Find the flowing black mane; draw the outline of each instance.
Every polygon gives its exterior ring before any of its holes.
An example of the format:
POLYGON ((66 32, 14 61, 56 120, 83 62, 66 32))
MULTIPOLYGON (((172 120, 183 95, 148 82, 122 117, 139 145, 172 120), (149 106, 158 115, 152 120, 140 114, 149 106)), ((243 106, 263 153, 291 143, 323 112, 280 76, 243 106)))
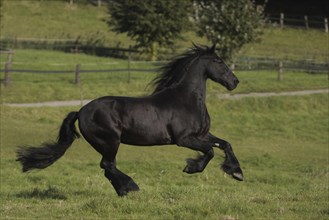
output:
POLYGON ((173 86, 180 82, 180 81, 184 76, 187 72, 190 63, 200 56, 208 54, 212 54, 213 52, 212 48, 206 46, 198 45, 194 45, 194 47, 189 50, 185 53, 177 57, 170 62, 159 69, 160 74, 151 82, 155 88, 153 92, 153 94, 157 93, 161 91, 166 88, 173 86))

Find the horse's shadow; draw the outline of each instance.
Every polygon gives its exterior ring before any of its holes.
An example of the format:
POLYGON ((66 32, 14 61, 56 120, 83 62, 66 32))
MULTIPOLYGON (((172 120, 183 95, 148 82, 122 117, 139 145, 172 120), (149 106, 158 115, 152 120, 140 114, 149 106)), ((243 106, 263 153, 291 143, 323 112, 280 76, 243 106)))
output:
POLYGON ((67 198, 60 190, 55 187, 49 186, 45 189, 41 189, 38 187, 34 188, 31 190, 27 190, 21 191, 21 192, 16 194, 16 197, 21 198, 34 198, 43 200, 44 199, 51 199, 66 200, 67 198))

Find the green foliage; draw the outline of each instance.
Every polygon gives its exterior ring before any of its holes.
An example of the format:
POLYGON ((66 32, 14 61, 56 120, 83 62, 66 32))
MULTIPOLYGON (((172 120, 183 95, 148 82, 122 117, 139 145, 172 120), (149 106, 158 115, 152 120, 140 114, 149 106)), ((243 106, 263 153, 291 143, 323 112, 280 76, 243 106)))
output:
POLYGON ((220 1, 214 0, 209 1, 200 1, 199 5, 199 16, 197 19, 199 29, 198 33, 202 36, 206 36, 212 43, 218 43, 218 51, 220 56, 225 59, 231 59, 235 52, 242 48, 244 44, 252 42, 256 40, 260 33, 260 28, 263 23, 263 10, 260 6, 256 7, 250 0, 224 0, 220 1))
POLYGON ((188 7, 191 1, 185 0, 178 1, 174 0, 156 0, 158 1, 150 0, 136 1, 130 0, 111 0, 108 6, 111 17, 109 18, 108 23, 113 31, 120 33, 127 33, 127 35, 136 41, 138 47, 145 48, 151 51, 153 61, 157 55, 157 47, 158 45, 162 47, 173 45, 176 39, 180 37, 183 29, 187 22, 188 14, 188 7))

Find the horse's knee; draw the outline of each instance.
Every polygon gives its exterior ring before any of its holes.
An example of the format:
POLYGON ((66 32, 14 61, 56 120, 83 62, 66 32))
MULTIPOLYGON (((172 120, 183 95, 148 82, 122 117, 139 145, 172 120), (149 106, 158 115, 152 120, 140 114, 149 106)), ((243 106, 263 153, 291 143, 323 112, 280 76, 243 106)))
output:
POLYGON ((107 160, 103 158, 102 159, 100 163, 100 167, 105 170, 109 170, 114 168, 115 166, 115 161, 112 162, 112 161, 107 160))
POLYGON ((213 148, 210 148, 207 154, 208 155, 210 159, 214 157, 214 152, 213 148))

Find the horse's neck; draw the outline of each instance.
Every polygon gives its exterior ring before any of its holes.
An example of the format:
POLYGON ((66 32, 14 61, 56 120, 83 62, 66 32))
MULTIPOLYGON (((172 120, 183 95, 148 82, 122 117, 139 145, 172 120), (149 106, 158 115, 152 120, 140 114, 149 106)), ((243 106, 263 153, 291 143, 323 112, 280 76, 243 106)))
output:
POLYGON ((177 87, 187 98, 187 100, 195 99, 198 103, 203 102, 201 103, 205 103, 206 93, 206 77, 204 71, 206 71, 202 68, 195 68, 191 66, 188 71, 189 71, 186 75, 182 81, 177 87))

